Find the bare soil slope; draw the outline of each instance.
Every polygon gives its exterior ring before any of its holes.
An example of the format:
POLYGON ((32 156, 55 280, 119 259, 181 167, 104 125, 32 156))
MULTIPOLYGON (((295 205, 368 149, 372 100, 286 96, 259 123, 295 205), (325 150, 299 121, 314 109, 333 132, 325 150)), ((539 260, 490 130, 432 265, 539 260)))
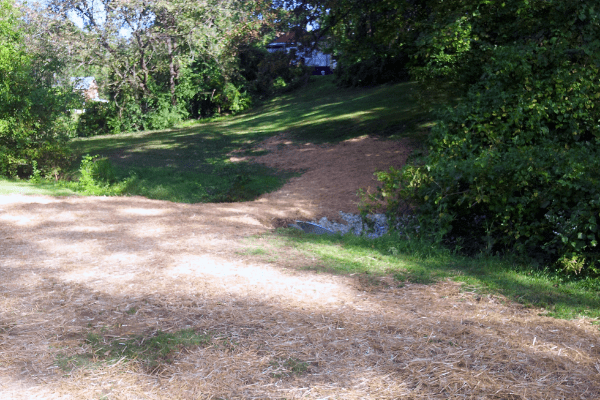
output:
MULTIPOLYGON (((458 283, 446 282, 431 286, 409 285, 369 292, 351 277, 319 275, 297 269, 312 261, 294 257, 274 263, 259 263, 242 253, 246 236, 268 231, 285 219, 335 217, 338 211, 356 212, 356 189, 375 185, 372 174, 376 169, 405 163, 409 144, 362 138, 332 146, 293 145, 281 136, 263 143, 272 152, 256 160, 267 165, 306 171, 279 190, 248 203, 187 205, 136 198, 2 196, 0 200, 0 398, 5 399, 218 399, 282 398, 331 399, 384 399, 479 398, 515 399, 600 398, 600 334, 585 321, 561 321, 538 316, 536 310, 523 308, 496 297, 480 298, 460 291, 458 283), (124 359, 114 364, 98 363, 83 368, 77 356, 92 352, 85 335, 96 332, 105 340, 124 340, 133 335, 151 336, 159 330, 173 332, 188 328, 212 334, 210 345, 180 351, 170 364, 148 370, 124 359)), ((95 354, 92 363, 109 355, 95 354)))

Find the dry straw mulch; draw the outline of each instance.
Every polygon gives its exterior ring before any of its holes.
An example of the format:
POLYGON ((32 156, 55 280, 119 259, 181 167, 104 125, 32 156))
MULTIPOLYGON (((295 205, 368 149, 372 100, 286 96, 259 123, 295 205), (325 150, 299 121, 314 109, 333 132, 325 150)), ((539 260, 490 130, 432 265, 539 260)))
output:
MULTIPOLYGON (((269 231, 276 219, 331 215, 338 210, 353 211, 355 199, 343 199, 342 193, 372 184, 368 177, 378 162, 402 164, 407 152, 401 145, 367 138, 334 146, 294 146, 282 140, 263 162, 284 162, 309 171, 280 190, 250 203, 185 205, 137 198, 57 198, 17 195, 0 197, 0 399, 301 399, 427 399, 432 398, 523 399, 600 398, 600 333, 585 320, 563 321, 539 316, 536 309, 526 309, 494 296, 482 298, 461 290, 454 282, 396 287, 392 281, 371 292, 352 277, 315 274, 298 269, 316 261, 295 256, 262 263, 244 253, 246 236, 269 231), (92 353, 85 336, 93 332, 108 340, 124 340, 136 334, 151 338, 157 331, 174 332, 189 328, 212 335, 210 345, 180 349, 171 362, 150 370, 139 363, 126 360, 65 369, 59 360, 76 360, 77 355, 92 353), (343 186, 338 184, 344 174, 336 169, 351 171, 343 186), (329 203, 323 189, 340 197, 329 203), (360 175, 361 165, 369 174, 360 175)), ((104 356, 98 353, 92 361, 100 361, 104 356)))

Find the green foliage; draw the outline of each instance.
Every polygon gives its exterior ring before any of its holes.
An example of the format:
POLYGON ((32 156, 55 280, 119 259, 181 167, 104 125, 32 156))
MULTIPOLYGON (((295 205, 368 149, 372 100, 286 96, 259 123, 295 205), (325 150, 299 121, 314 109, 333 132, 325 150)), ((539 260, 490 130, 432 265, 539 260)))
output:
POLYGON ((79 180, 76 185, 77 190, 91 195, 120 194, 119 186, 110 186, 116 181, 116 177, 114 168, 109 160, 105 158, 101 158, 97 155, 95 156, 85 155, 82 159, 79 171, 80 175, 79 180))
POLYGON ((123 0, 100 12, 94 0, 59 1, 49 0, 49 11, 65 33, 69 33, 67 40, 74 43, 72 58, 74 64, 85 65, 85 74, 91 75, 92 70, 103 84, 101 90, 111 102, 110 106, 92 106, 80 121, 78 136, 84 137, 105 133, 163 129, 171 127, 188 118, 210 117, 216 113, 237 113, 249 108, 255 99, 254 86, 259 64, 265 53, 265 38, 275 31, 274 20, 283 14, 265 1, 236 2, 234 6, 223 9, 219 1, 199 2, 192 0, 183 0, 142 2, 133 0, 123 0), (85 29, 76 28, 69 19, 75 14, 84 21, 85 29), (130 30, 131 40, 122 36, 119 31, 126 26, 130 30))
POLYGON ((35 159, 32 163, 32 174, 30 178, 30 182, 35 183, 40 183, 42 180, 41 172, 37 167, 37 162, 35 159))
POLYGON ((85 112, 79 116, 76 133, 78 137, 86 137, 113 133, 109 121, 111 116, 114 112, 111 108, 110 104, 99 102, 91 102, 86 105, 85 112))
POLYGON ((245 92, 241 92, 240 89, 230 82, 226 82, 215 96, 214 95, 213 101, 219 108, 219 110, 226 111, 230 111, 234 113, 246 110, 252 105, 252 101, 249 95, 245 92))
POLYGON ((59 169, 70 159, 64 144, 72 130, 72 122, 67 109, 77 104, 77 100, 73 94, 50 85, 37 77, 32 67, 34 55, 27 54, 24 48, 24 31, 17 11, 9 1, 0 1, 0 175, 12 177, 17 176, 26 177, 33 172, 33 161, 37 163, 35 167, 44 173, 59 169))
POLYGON ((184 120, 189 116, 184 106, 173 106, 170 101, 171 101, 168 97, 163 95, 158 98, 153 105, 151 110, 145 116, 144 121, 141 126, 145 130, 156 130, 169 128, 184 120))
POLYGON ((248 109, 258 100, 264 100, 276 94, 293 90, 306 84, 310 75, 310 68, 299 65, 293 65, 294 54, 289 54, 282 52, 269 53, 261 42, 252 45, 240 46, 239 53, 236 61, 238 70, 233 76, 227 77, 222 70, 211 60, 198 60, 190 66, 189 77, 190 85, 194 88, 187 93, 192 95, 187 101, 189 114, 193 117, 205 117, 223 113, 238 113, 248 109))
POLYGON ((334 57, 337 63, 335 71, 338 83, 344 86, 368 86, 391 82, 406 81, 409 77, 408 66, 416 38, 420 32, 416 29, 421 18, 428 17, 424 13, 426 1, 386 0, 359 1, 353 0, 308 0, 292 1, 282 0, 283 6, 294 10, 290 23, 296 26, 296 31, 303 31, 308 24, 314 28, 305 38, 306 46, 318 42, 320 48, 334 57))
POLYGON ((360 209, 362 215, 364 216, 384 210, 390 220, 401 214, 406 205, 400 193, 402 175, 402 171, 391 166, 388 171, 379 171, 374 174, 381 184, 377 187, 374 193, 367 193, 360 189, 358 194, 361 198, 360 209))
POLYGON ((468 252, 517 252, 542 265, 552 264, 571 273, 599 274, 600 270, 600 253, 597 243, 597 220, 600 216, 600 183, 597 172, 600 165, 600 87, 598 80, 600 56, 600 16, 591 5, 581 2, 539 1, 507 1, 502 3, 451 2, 443 7, 447 11, 433 19, 417 44, 415 73, 421 78, 451 83, 466 94, 459 106, 444 113, 429 137, 429 153, 422 163, 409 166, 400 173, 394 170, 379 176, 381 180, 397 182, 397 198, 407 200, 418 207, 422 232, 431 234, 453 246, 461 246, 468 252))
POLYGON ((256 67, 255 78, 249 81, 248 85, 252 93, 259 98, 263 98, 271 96, 275 94, 293 90, 306 84, 310 76, 311 68, 292 62, 296 58, 295 51, 289 53, 281 52, 277 52, 269 53, 265 51, 262 55, 261 60, 256 67))
POLYGON ((347 61, 342 58, 338 63, 337 67, 334 71, 336 77, 339 84, 343 86, 369 86, 392 82, 405 81, 409 80, 409 74, 406 66, 409 60, 405 54, 400 53, 393 56, 374 55, 368 59, 354 62, 347 61))

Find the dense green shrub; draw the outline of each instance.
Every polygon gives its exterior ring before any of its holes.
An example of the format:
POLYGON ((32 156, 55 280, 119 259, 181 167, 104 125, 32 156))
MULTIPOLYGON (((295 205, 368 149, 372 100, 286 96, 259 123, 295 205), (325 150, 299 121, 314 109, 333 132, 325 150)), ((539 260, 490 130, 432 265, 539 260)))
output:
POLYGON ((600 43, 600 17, 597 10, 585 2, 533 1, 529 2, 507 1, 501 4, 463 2, 452 23, 449 12, 431 24, 431 33, 423 35, 418 54, 420 65, 414 68, 417 77, 451 83, 465 91, 463 100, 459 106, 444 113, 430 135, 428 156, 420 163, 414 163, 400 172, 381 173, 380 178, 386 180, 392 205, 407 200, 419 209, 421 232, 472 251, 515 251, 544 263, 553 263, 569 272, 600 274, 600 255, 597 222, 600 217, 600 43), (447 39, 434 39, 436 32, 447 39))
POLYGON ((27 177, 35 169, 44 174, 57 173, 70 158, 65 144, 73 130, 73 124, 68 109, 73 108, 77 105, 77 98, 71 91, 52 86, 36 75, 33 65, 33 55, 26 53, 24 46, 24 33, 18 13, 9 1, 0 0, 0 175, 27 177))
POLYGON ((77 128, 77 136, 82 137, 87 137, 112 133, 109 120, 113 111, 110 104, 99 102, 90 102, 86 107, 84 112, 79 116, 77 128))
POLYGON ((155 130, 168 128, 188 118, 188 113, 185 107, 179 103, 175 106, 171 104, 170 98, 166 95, 162 95, 154 101, 148 113, 146 114, 142 124, 142 129, 153 129, 155 130))
POLYGON ((257 63, 254 75, 254 79, 247 81, 247 85, 250 91, 255 97, 262 98, 268 97, 275 94, 295 89, 301 86, 307 82, 310 76, 312 68, 301 64, 296 61, 296 53, 294 50, 289 53, 279 51, 271 53, 265 51, 262 56, 261 60, 257 63))
POLYGON ((114 167, 108 158, 102 158, 97 155, 94 156, 86 155, 82 158, 79 170, 79 179, 75 182, 67 182, 66 185, 76 191, 84 193, 88 195, 121 195, 126 193, 127 187, 135 181, 135 176, 132 175, 125 179, 120 181, 117 180, 116 172, 114 167))
POLYGON ((114 168, 107 158, 101 158, 97 155, 95 156, 85 155, 82 159, 79 170, 80 174, 79 183, 84 186, 93 185, 100 183, 114 183, 116 177, 114 168))
POLYGON ((85 112, 79 116, 77 127, 77 136, 85 137, 141 130, 163 129, 171 127, 187 118, 188 113, 184 105, 173 106, 166 94, 158 92, 156 96, 148 99, 142 104, 133 97, 123 94, 119 99, 120 107, 113 102, 106 103, 98 102, 90 102, 86 105, 85 112))
POLYGON ((407 66, 409 59, 406 54, 400 53, 393 56, 381 55, 374 55, 367 59, 346 64, 343 59, 339 61, 337 67, 334 71, 337 82, 343 86, 366 86, 377 85, 385 83, 404 81, 409 79, 409 72, 407 66))
POLYGON ((248 109, 252 105, 252 100, 249 94, 241 88, 229 82, 223 84, 218 93, 213 98, 213 103, 217 105, 220 111, 229 111, 235 113, 248 109))

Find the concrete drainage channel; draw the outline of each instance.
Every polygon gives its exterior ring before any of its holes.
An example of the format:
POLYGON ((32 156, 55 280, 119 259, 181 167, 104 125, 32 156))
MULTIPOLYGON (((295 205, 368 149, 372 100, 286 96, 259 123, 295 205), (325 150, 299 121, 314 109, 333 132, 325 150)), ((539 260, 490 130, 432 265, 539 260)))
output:
POLYGON ((347 224, 331 222, 325 216, 319 220, 314 222, 298 221, 294 224, 290 224, 289 226, 303 231, 307 233, 320 234, 331 234, 340 233, 343 235, 350 232, 358 236, 365 234, 370 238, 376 238, 381 236, 388 232, 389 228, 387 219, 384 214, 375 214, 367 216, 374 224, 373 230, 369 230, 367 224, 364 223, 359 215, 350 214, 339 211, 341 217, 347 224))

